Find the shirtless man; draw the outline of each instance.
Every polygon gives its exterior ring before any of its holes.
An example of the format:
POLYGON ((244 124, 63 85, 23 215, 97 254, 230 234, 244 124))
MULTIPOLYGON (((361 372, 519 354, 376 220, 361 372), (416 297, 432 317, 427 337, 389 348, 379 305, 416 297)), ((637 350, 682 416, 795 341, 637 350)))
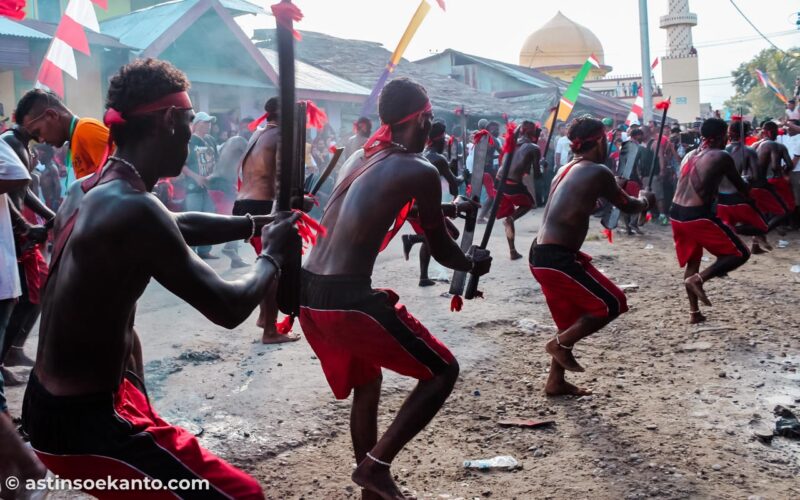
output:
MULTIPOLYGON (((436 122, 431 127, 428 140, 423 154, 424 158, 437 168, 440 176, 447 182, 449 192, 454 198, 458 198, 458 186, 461 180, 455 177, 444 154, 446 127, 444 123, 436 122)), ((420 224, 415 205, 407 220, 416 234, 411 235, 403 235, 402 240, 405 259, 409 259, 410 251, 416 243, 422 243, 419 254, 420 270, 419 287, 433 286, 435 282, 429 278, 428 272, 431 256, 430 251, 425 239, 424 231, 420 224)), ((449 234, 454 239, 458 239, 459 231, 449 220, 445 220, 449 234)))
POLYGON ((717 195, 722 178, 726 178, 742 196, 748 197, 748 187, 741 178, 731 155, 724 151, 726 140, 727 124, 722 120, 714 118, 704 121, 701 127, 702 142, 699 148, 689 153, 683 160, 670 215, 677 256, 680 267, 686 267, 684 283, 690 305, 690 323, 695 324, 706 320, 699 308, 698 300, 707 306, 711 306, 702 285, 712 278, 723 276, 745 263, 750 258, 750 251, 729 226, 716 217, 712 211, 712 205, 717 195), (704 249, 717 257, 715 262, 700 272, 700 264, 704 249))
MULTIPOLYGON (((242 216, 247 214, 254 215, 266 215, 272 212, 277 186, 277 168, 276 157, 280 134, 279 121, 279 101, 275 96, 266 101, 264 108, 265 112, 265 125, 253 133, 241 162, 241 186, 233 207, 233 215, 242 216)), ((261 342, 265 344, 275 344, 300 340, 300 336, 292 333, 284 334, 278 333, 276 326, 278 311, 276 299, 277 287, 272 287, 261 302, 257 326, 263 329, 261 342)), ((251 240, 257 254, 261 251, 259 239, 251 240)))
MULTIPOLYGON (((733 228, 740 235, 752 236, 751 250, 753 254, 760 254, 773 249, 766 239, 766 235, 770 228, 765 217, 757 208, 754 201, 737 190, 737 188, 724 176, 719 186, 716 214, 724 222, 733 228)), ((745 132, 745 137, 749 133, 750 123, 739 119, 733 119, 728 128, 728 135, 730 143, 725 149, 733 159, 738 173, 741 177, 744 172, 755 172, 757 168, 757 155, 754 149, 743 145, 740 138, 742 128, 745 132)))
MULTIPOLYGON (((523 181, 524 175, 530 175, 529 179, 533 179, 534 169, 538 168, 541 154, 537 143, 542 130, 531 121, 523 121, 520 127, 520 136, 507 179, 502 199, 496 215, 496 220, 504 219, 505 231, 508 243, 511 260, 517 260, 522 258, 515 248, 515 229, 514 222, 524 215, 537 205, 533 195, 523 181)), ((497 175, 498 182, 502 178, 504 165, 502 165, 497 175)))
POLYGON ((749 195, 755 202, 757 207, 767 218, 770 229, 783 225, 787 220, 790 214, 789 208, 770 182, 769 177, 776 172, 782 172, 781 164, 788 161, 788 165, 792 166, 786 147, 776 141, 778 134, 778 126, 772 121, 762 123, 762 130, 761 139, 752 146, 757 154, 757 161, 754 167, 750 165, 746 165, 747 170, 743 170, 743 175, 749 180, 750 189, 749 195))
MULTIPOLYGON (((150 191, 160 177, 174 177, 180 173, 187 156, 193 114, 185 75, 167 62, 141 58, 121 68, 109 83, 106 120, 118 147, 105 166, 79 184, 87 192, 57 234, 50 274, 44 297, 37 359, 23 400, 23 425, 39 458, 53 473, 67 479, 154 478, 166 485, 173 479, 208 479, 209 488, 200 495, 205 498, 260 498, 264 496, 256 480, 202 449, 193 435, 160 419, 153 410, 137 377, 126 371, 134 340, 132 326, 136 302, 152 278, 193 306, 213 322, 232 329, 247 318, 279 275, 286 256, 299 251, 300 242, 293 224, 297 217, 279 213, 277 222, 269 224, 266 217, 235 217, 196 213, 172 214, 150 191), (261 228, 264 249, 251 273, 234 282, 224 281, 190 249, 188 245, 215 244, 255 234, 261 228)), ((179 498, 191 493, 174 490, 179 498)))
POLYGON ((628 309, 624 292, 590 264, 591 256, 579 251, 586 237, 591 215, 596 211, 599 199, 604 198, 626 213, 639 213, 647 210, 650 202, 645 198, 635 198, 628 195, 618 184, 613 173, 603 164, 607 157, 607 141, 602 122, 587 116, 573 120, 567 135, 574 158, 561 168, 553 181, 548 201, 545 207, 541 228, 530 249, 529 260, 532 274, 540 284, 558 331, 555 337, 544 346, 552 358, 545 393, 550 396, 591 394, 590 390, 573 385, 565 380, 565 370, 580 372, 585 371, 571 353, 576 342, 598 331, 628 309))
MULTIPOLYGON (((366 142, 366 151, 353 156, 345 165, 321 221, 329 231, 312 250, 305 264, 302 284, 300 321, 307 340, 316 353, 336 399, 345 399, 354 390, 351 418, 351 433, 357 466, 351 478, 364 489, 362 498, 403 499, 403 495, 392 479, 391 462, 407 443, 425 427, 441 408, 455 384, 459 371, 458 365, 452 354, 398 303, 399 298, 391 290, 371 288, 371 276, 378 253, 400 228, 413 200, 417 203, 420 221, 433 257, 446 267, 485 274, 491 265, 488 252, 472 247, 472 259, 462 253, 447 231, 441 206, 441 185, 438 171, 421 156, 433 117, 425 88, 408 79, 402 78, 388 82, 379 99, 379 115, 384 125, 366 142), (420 380, 382 437, 377 437, 377 415, 383 368, 420 380)), ((458 211, 477 209, 471 202, 459 202, 458 211)))

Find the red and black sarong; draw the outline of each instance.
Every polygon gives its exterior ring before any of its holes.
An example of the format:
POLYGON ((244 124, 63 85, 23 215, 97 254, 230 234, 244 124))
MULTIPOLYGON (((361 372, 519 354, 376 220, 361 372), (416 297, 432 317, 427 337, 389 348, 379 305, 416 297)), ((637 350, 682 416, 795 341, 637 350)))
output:
POLYGON ((789 212, 793 211, 797 207, 790 181, 784 177, 776 177, 768 179, 769 184, 773 187, 776 193, 784 203, 789 212))
POLYGON ((535 207, 535 202, 527 187, 523 183, 507 179, 502 198, 496 215, 496 219, 503 219, 512 215, 517 208, 531 208, 535 207))
POLYGON ((736 192, 734 193, 719 193, 717 203, 716 214, 724 223, 734 228, 743 225, 751 228, 760 235, 768 233, 768 224, 764 216, 755 205, 755 202, 740 193, 736 192))
POLYGON ((49 470, 63 479, 95 480, 118 479, 159 480, 165 488, 171 480, 207 480, 209 488, 151 491, 90 490, 86 492, 99 498, 212 499, 263 499, 264 495, 257 481, 201 447, 196 437, 184 429, 168 424, 153 411, 145 395, 128 380, 124 378, 116 393, 109 392, 74 396, 54 396, 42 386, 35 374, 31 374, 24 399, 22 412, 23 428, 30 437, 32 446, 38 457, 49 470))
POLYGON ((781 216, 785 215, 789 213, 789 209, 782 198, 771 184, 766 184, 760 187, 752 187, 749 192, 749 196, 755 201, 757 207, 762 213, 770 215, 781 216))
POLYGON ((587 254, 575 251, 557 244, 535 244, 531 248, 529 259, 531 272, 540 285, 553 319, 559 330, 566 330, 584 316, 613 319, 628 311, 627 301, 624 292, 615 285, 612 281, 591 265, 592 258, 587 254))
POLYGON ((455 360, 451 352, 400 304, 396 293, 387 289, 372 289, 369 276, 332 275, 319 275, 303 270, 300 323, 307 340, 317 356, 336 399, 346 399, 353 388, 372 382, 381 375, 381 369, 386 368, 402 375, 426 381, 447 369, 455 360))
POLYGON ((749 257, 750 253, 747 247, 735 233, 733 229, 713 214, 707 206, 685 207, 673 203, 670 212, 670 216, 673 235, 679 266, 684 267, 689 261, 699 261, 702 257, 704 249, 717 257, 733 255, 739 257, 749 257))

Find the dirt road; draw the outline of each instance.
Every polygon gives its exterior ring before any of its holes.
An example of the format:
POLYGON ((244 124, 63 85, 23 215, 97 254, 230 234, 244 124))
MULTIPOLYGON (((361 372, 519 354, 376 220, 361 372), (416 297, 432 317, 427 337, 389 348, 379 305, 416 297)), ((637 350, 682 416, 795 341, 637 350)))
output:
MULTIPOLYGON (((776 437, 770 446, 753 439, 753 427, 773 424, 772 408, 777 404, 800 406, 800 277, 789 268, 800 263, 800 238, 796 232, 784 237, 790 245, 765 256, 754 256, 744 268, 706 286, 714 307, 707 310, 708 322, 700 326, 688 326, 686 302, 668 228, 646 226, 646 236, 616 236, 612 245, 596 237, 600 227, 594 223, 584 250, 595 257, 594 263, 619 284, 640 285, 628 297, 631 310, 595 336, 581 343, 574 352, 588 371, 571 379, 596 391, 592 397, 549 399, 541 392, 549 363, 542 346, 554 330, 544 300, 525 260, 509 262, 501 225, 496 228, 490 247, 496 255, 492 274, 481 281, 486 299, 468 302, 461 313, 450 313, 446 284, 423 289, 416 286, 416 250, 410 263, 403 261, 398 238, 379 260, 373 285, 394 288, 411 311, 450 347, 461 363, 462 374, 451 398, 437 418, 394 462, 397 481, 422 498, 742 498, 787 499, 800 497, 800 443, 776 437), (510 454, 522 463, 516 471, 483 473, 464 470, 462 461, 510 454), (541 429, 502 428, 496 423, 507 416, 556 421, 554 426, 541 429)), ((156 409, 168 420, 186 425, 200 434, 204 445, 258 477, 270 498, 357 498, 359 493, 349 480, 353 463, 348 430, 349 401, 334 401, 310 347, 304 342, 280 346, 260 346, 254 317, 232 332, 218 328, 154 282, 141 300, 136 325, 143 339, 149 392, 156 409)), ((386 373, 380 425, 384 429, 413 384, 386 373)), ((525 255, 538 227, 541 211, 519 222, 518 248, 525 255)), ((11 413, 18 413, 22 390, 10 389, 11 413)), ((212 264, 222 271, 228 264, 223 259, 212 264)), ((239 273, 225 270, 222 275, 233 278, 239 273)), ((34 338, 27 349, 33 355, 34 338)))

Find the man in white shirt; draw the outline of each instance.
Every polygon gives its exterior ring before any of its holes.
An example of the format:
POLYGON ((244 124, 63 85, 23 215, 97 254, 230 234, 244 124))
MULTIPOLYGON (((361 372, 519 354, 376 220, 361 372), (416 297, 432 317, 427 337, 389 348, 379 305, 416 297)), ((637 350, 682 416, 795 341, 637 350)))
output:
POLYGON ((567 163, 569 161, 569 157, 571 153, 570 142, 566 135, 566 128, 564 124, 560 124, 558 128, 559 137, 555 149, 555 156, 556 170, 567 163))
POLYGON ((800 120, 800 109, 797 108, 796 104, 796 100, 797 99, 793 98, 788 100, 785 113, 787 120, 800 120))
POLYGON ((790 157, 794 165, 793 170, 790 174, 790 183, 792 188, 792 192, 796 203, 795 211, 791 218, 793 228, 800 227, 800 198, 800 121, 796 120, 787 124, 787 133, 782 136, 790 157))
MULTIPOLYGON (((4 141, 0 141, 0 345, 2 345, 7 325, 17 299, 22 294, 11 219, 7 192, 23 188, 31 181, 30 175, 11 147, 4 141)), ((0 371, 0 412, 7 412, 2 371, 0 371)))

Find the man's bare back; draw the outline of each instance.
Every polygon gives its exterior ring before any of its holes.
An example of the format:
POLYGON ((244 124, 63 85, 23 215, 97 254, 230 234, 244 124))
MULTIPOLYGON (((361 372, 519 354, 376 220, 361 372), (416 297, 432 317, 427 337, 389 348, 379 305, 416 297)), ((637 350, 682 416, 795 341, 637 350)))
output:
MULTIPOLYGON (((417 201, 419 216, 423 227, 444 226, 441 209, 441 186, 437 169, 419 155, 406 153, 393 149, 376 153, 383 158, 356 179, 344 195, 331 199, 321 222, 328 230, 327 236, 319 240, 304 267, 315 274, 328 275, 350 274, 370 276, 381 245, 400 210, 413 199, 417 201), (347 218, 339 218, 342 213, 348 214, 347 218)), ((362 151, 358 151, 342 168, 338 181, 341 182, 366 163, 362 151)), ((334 187, 334 197, 337 191, 334 187)))
POLYGON ((746 187, 737 170, 731 154, 719 149, 709 149, 701 148, 688 153, 682 163, 675 194, 672 202, 683 207, 694 207, 703 206, 710 207, 716 196, 723 178, 727 179, 736 190, 746 192, 746 187))
MULTIPOLYGON (((530 142, 523 142, 516 148, 508 176, 508 180, 519 183, 522 182, 523 178, 526 174, 532 174, 532 167, 537 168, 541 154, 538 145, 530 142)), ((498 174, 498 179, 501 176, 504 168, 503 165, 498 174)))
POLYGON ((590 216, 596 209, 598 198, 605 198, 625 213, 637 213, 644 204, 628 196, 618 185, 612 172, 604 165, 583 160, 573 161, 560 169, 553 182, 554 186, 544 212, 542 225, 537 238, 538 244, 558 244, 575 251, 579 250, 585 239, 588 229, 590 216))
POLYGON ((251 138, 241 166, 242 184, 237 199, 242 200, 251 200, 270 201, 274 200, 276 191, 276 158, 279 139, 279 128, 276 124, 268 123, 266 128, 257 130, 251 138))
MULTIPOLYGON (((740 177, 747 177, 756 171, 758 159, 755 149, 745 146, 742 152, 742 144, 738 142, 730 144, 726 150, 731 156, 734 162, 737 171, 740 177)), ((732 193, 738 191, 732 183, 727 177, 723 177, 719 187, 719 193, 732 193)))
POLYGON ((763 140, 758 144, 757 151, 758 160, 756 181, 762 184, 766 182, 768 178, 775 177, 781 177, 793 169, 793 164, 787 148, 783 144, 770 140, 763 140))

